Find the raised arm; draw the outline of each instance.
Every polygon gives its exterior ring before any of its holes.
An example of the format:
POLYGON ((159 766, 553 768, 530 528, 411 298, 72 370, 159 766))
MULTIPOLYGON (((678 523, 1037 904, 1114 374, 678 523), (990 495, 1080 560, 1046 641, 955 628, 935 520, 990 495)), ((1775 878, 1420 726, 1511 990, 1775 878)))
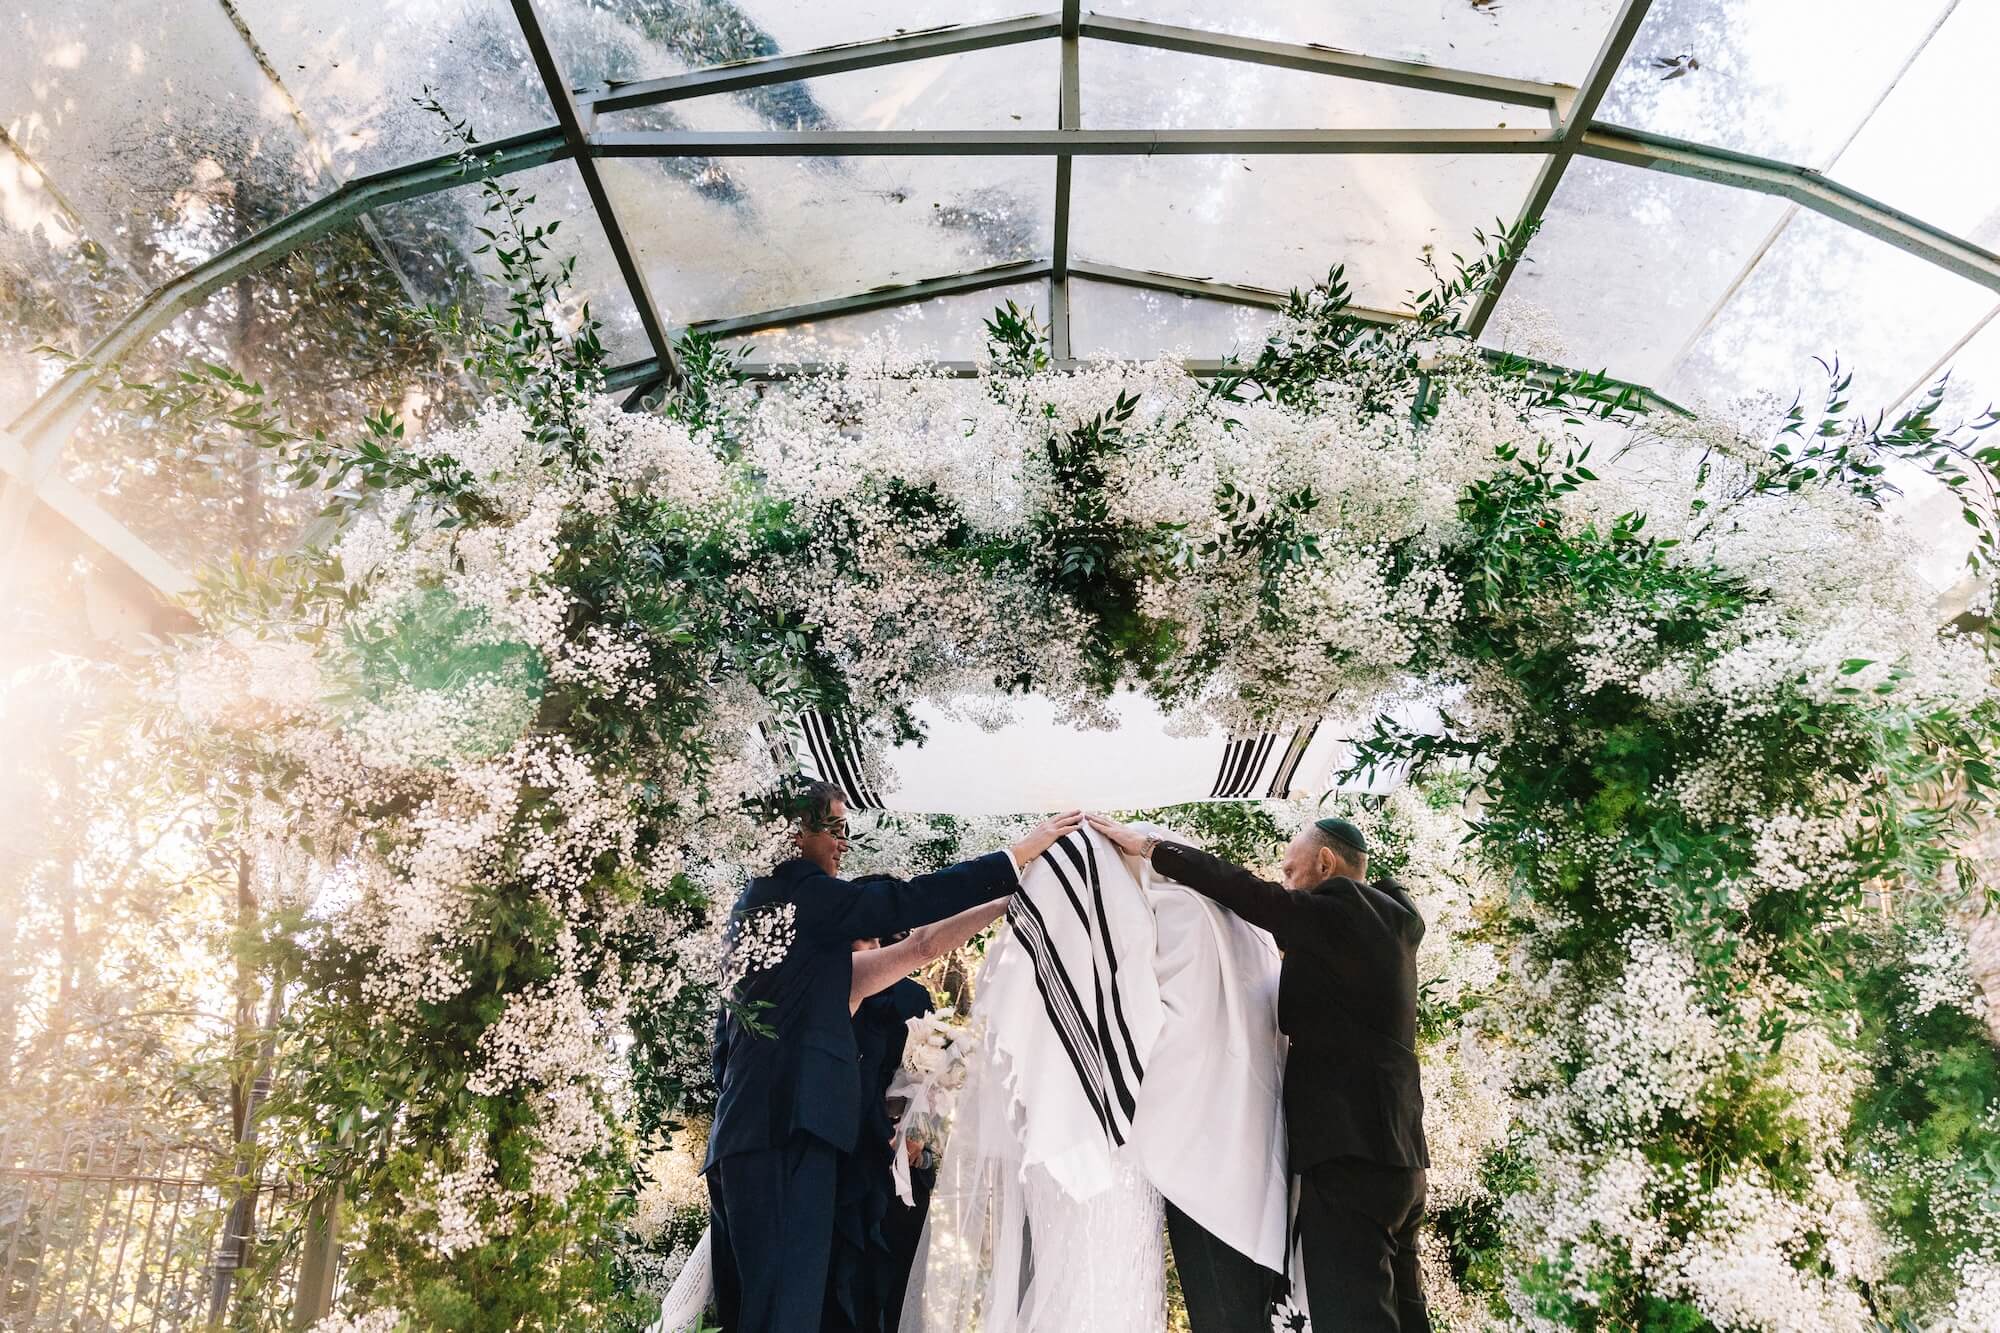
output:
POLYGON ((856 952, 853 964, 854 975, 850 995, 850 1013, 857 1009, 861 1001, 964 945, 1005 911, 1008 897, 1002 897, 939 922, 917 928, 901 941, 876 949, 856 952))
POLYGON ((946 919, 1009 893, 1018 884, 1016 868, 1006 854, 998 852, 908 880, 882 879, 856 883, 817 873, 800 884, 794 899, 797 905, 797 930, 828 942, 881 937, 946 919))
POLYGON ((1018 885, 1018 871, 1083 822, 1079 812, 1070 812, 1048 818, 1004 852, 997 852, 906 881, 891 879, 855 883, 820 874, 802 885, 796 896, 797 930, 830 941, 877 938, 941 921, 1011 893, 1018 885))
POLYGON ((1290 948, 1314 907, 1305 894, 1296 894, 1216 856, 1175 843, 1161 842, 1153 849, 1152 864, 1163 875, 1203 894, 1244 920, 1269 932, 1280 948, 1290 948))

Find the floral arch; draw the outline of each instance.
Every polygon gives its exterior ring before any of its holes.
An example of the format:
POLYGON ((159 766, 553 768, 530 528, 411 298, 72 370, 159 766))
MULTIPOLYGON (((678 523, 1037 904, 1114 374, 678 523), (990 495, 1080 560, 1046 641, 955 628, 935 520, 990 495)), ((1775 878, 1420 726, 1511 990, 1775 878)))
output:
MULTIPOLYGON (((882 344, 758 395, 704 339, 681 347, 687 381, 645 415, 605 406, 597 341, 554 322, 564 270, 495 187, 512 323, 474 330, 469 365, 496 395, 474 419, 414 441, 385 416, 346 442, 295 437, 223 377, 202 383, 329 498, 325 539, 294 558, 210 574, 196 599, 204 628, 159 657, 128 737, 226 806, 283 897, 251 942, 297 989, 270 1141, 314 1194, 341 1190, 366 1241, 352 1260, 339 1327, 501 1328, 650 1319, 645 1286, 671 1267, 686 1157, 644 1147, 700 1107, 724 911, 742 866, 771 859, 783 835, 766 798, 784 774, 769 736, 811 708, 851 720, 865 767, 914 731, 914 702, 1039 691, 1087 724, 1118 686, 1237 730, 1337 713, 1363 723, 1414 697, 1442 709, 1440 735, 1377 725, 1358 759, 1414 765, 1414 786, 1364 811, 1435 917, 1424 1021, 1445 1156, 1435 1230, 1464 1327, 1861 1328, 1901 1315, 1974 1327, 2000 1294, 1995 1204, 1974 1189, 2000 1141, 1994 1073, 1931 915, 1887 930, 1868 908, 1884 892, 1942 905, 1969 891, 1962 842, 1991 798, 2000 706, 1983 637, 1939 626, 1909 569, 1915 550, 1876 508, 1898 468, 1926 472, 1962 495, 1981 564, 1996 530, 1987 417, 1952 427, 1934 394, 1896 422, 1850 420, 1837 375, 1823 410, 1795 410, 1762 439, 1642 407, 1610 381, 1486 357, 1454 331, 1518 236, 1446 274, 1393 329, 1347 318, 1339 271, 1294 299, 1258 354, 1204 381, 1169 363, 1051 372, 1031 311, 996 311, 991 360, 971 382, 882 344), (1582 441, 1588 422, 1627 432, 1612 458, 1582 441)), ((1177 815, 1238 855, 1266 856, 1283 811, 1227 805, 1177 815)), ((876 854, 910 864, 985 833, 960 822, 885 820, 876 854)))

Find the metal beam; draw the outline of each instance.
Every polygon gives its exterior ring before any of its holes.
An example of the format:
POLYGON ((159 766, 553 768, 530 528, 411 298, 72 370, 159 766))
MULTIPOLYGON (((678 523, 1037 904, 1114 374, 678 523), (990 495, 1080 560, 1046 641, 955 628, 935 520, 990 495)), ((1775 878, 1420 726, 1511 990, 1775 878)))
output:
MULTIPOLYGON (((126 525, 101 508, 65 477, 46 477, 34 493, 45 511, 69 527, 86 545, 101 550, 113 566, 133 573, 157 594, 170 600, 194 589, 192 578, 130 531, 126 525)), ((0 430, 0 470, 18 483, 28 475, 30 453, 12 435, 0 430)), ((22 562, 16 557, 0 565, 9 579, 22 562)))
POLYGON ((660 360, 668 383, 677 384, 681 378, 670 339, 644 272, 626 238, 615 207, 604 184, 596 159, 585 149, 590 126, 570 90, 558 59, 543 30, 533 0, 513 0, 514 11, 576 164, 601 227, 655 357, 660 360))
POLYGON ((853 295, 724 318, 696 321, 686 326, 688 331, 727 336, 763 329, 790 327, 823 319, 918 303, 938 296, 968 293, 1049 277, 1050 267, 1045 261, 1020 261, 911 283, 880 287, 853 295))
POLYGON ((1585 156, 1751 190, 1788 199, 1993 290, 2000 291, 2000 255, 1893 208, 1807 168, 1608 125, 1592 125, 1576 149, 1585 156))
MULTIPOLYGON (((780 328, 922 302, 937 296, 969 293, 1051 277, 1053 265, 1042 261, 1022 261, 904 284, 881 287, 825 300, 687 324, 686 330, 724 337, 759 330, 780 328)), ((1073 277, 1171 294, 1271 309, 1283 308, 1289 294, 1262 288, 1084 261, 1072 261, 1069 268, 1073 277)), ((1367 323, 1393 324, 1410 318, 1406 313, 1350 306, 1350 317, 1367 323)))
POLYGON ((1222 130, 1162 129, 1023 129, 940 131, 691 131, 599 131, 588 136, 591 151, 606 157, 1051 156, 1063 153, 1099 155, 1398 154, 1533 154, 1550 152, 1556 144, 1556 131, 1535 129, 1441 129, 1437 128, 1222 130))
POLYGON ((1577 92, 1566 85, 1513 79, 1414 62, 1383 59, 1319 45, 1278 42, 1147 21, 1092 15, 1082 20, 1081 32, 1084 37, 1421 90, 1462 96, 1561 113, 1577 92))
MULTIPOLYGON (((743 377, 753 382, 773 382, 827 372, 833 368, 832 363, 810 361, 745 363, 739 368, 743 377)), ((976 379, 991 368, 981 362, 968 360, 941 360, 930 364, 945 378, 976 379)), ((1217 359, 1189 359, 1181 364, 1192 375, 1206 379, 1220 373, 1226 363, 1217 359)), ((1107 364, 1103 359, 1068 359, 1050 361, 1049 370, 1066 372, 1107 364)))
POLYGON ((900 34, 886 39, 846 44, 718 66, 650 80, 611 83, 599 88, 579 91, 578 102, 597 113, 610 113, 698 97, 735 92, 809 78, 1022 43, 1058 35, 1062 24, 1058 15, 1046 14, 900 34))
MULTIPOLYGON (((1051 354, 1058 362, 1072 356, 1070 279, 1073 156, 1065 151, 1056 158, 1050 298, 1051 354)), ((1058 129, 1071 135, 1080 130, 1080 54, 1081 0, 1063 0, 1058 89, 1058 129)))
MULTIPOLYGON (((1537 228, 1563 177, 1646 16, 1651 0, 1625 0, 1577 93, 1561 116, 1555 149, 1541 167, 1515 225, 1517 230, 1537 228)), ((1518 264, 1518 254, 1501 263, 1467 313, 1465 329, 1475 339, 1481 335, 1518 264)))
MULTIPOLYGON (((760 58, 648 80, 618 81, 576 91, 580 103, 603 114, 853 71, 994 48, 1065 35, 1065 13, 1043 13, 990 22, 901 33, 891 37, 760 58)), ((1080 37, 1189 53, 1222 60, 1276 67, 1561 112, 1576 92, 1567 85, 1514 79, 1422 63, 1383 59, 1314 44, 1277 42, 1181 26, 1079 13, 1067 30, 1080 37)))
MULTIPOLYGON (((1289 293, 1256 287, 1077 260, 1070 265, 1073 276, 1142 289, 1274 309, 1283 309, 1289 298, 1289 293)), ((1346 313, 1352 318, 1363 322, 1387 325, 1406 321, 1410 316, 1405 312, 1350 306, 1346 313)))

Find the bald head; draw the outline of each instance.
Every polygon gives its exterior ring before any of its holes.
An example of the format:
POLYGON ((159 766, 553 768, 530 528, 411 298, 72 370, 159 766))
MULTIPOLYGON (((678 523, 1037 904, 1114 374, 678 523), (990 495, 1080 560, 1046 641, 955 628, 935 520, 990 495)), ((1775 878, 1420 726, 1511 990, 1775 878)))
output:
POLYGON ((1287 848, 1282 863, 1282 870, 1287 887, 1296 890, 1310 889, 1338 875, 1358 880, 1365 879, 1368 860, 1365 838, 1346 820, 1328 818, 1307 825, 1296 834, 1287 848))

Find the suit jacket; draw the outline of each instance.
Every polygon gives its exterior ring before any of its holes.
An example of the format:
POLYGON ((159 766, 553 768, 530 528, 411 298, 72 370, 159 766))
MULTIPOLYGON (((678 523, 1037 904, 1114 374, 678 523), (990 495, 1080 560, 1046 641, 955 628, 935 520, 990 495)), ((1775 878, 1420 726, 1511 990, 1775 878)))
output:
POLYGON ((937 921, 1009 894, 1019 883, 1009 855, 998 852, 908 881, 880 879, 857 883, 831 877, 809 860, 793 859, 750 881, 732 909, 732 923, 751 913, 791 903, 796 910, 794 939, 781 961, 738 980, 732 995, 769 1034, 753 1033, 727 1005, 718 1016, 714 1063, 718 1095, 705 1168, 728 1155, 782 1146, 798 1131, 817 1135, 842 1152, 853 1151, 860 1121, 859 1053, 848 1005, 852 976, 852 940, 886 935, 937 921))
POLYGON ((1292 892, 1221 859, 1177 844, 1162 843, 1154 850, 1153 865, 1163 874, 1201 893, 1272 935, 1284 954, 1279 985, 1279 1025, 1292 1041, 1283 1084, 1290 1166, 1296 1174, 1334 1157, 1352 1157, 1392 1166, 1422 1168, 1430 1165, 1422 1124, 1423 1103, 1416 1049, 1417 976, 1415 954, 1426 927, 1404 889, 1388 878, 1367 884, 1336 875, 1311 890, 1292 892))

